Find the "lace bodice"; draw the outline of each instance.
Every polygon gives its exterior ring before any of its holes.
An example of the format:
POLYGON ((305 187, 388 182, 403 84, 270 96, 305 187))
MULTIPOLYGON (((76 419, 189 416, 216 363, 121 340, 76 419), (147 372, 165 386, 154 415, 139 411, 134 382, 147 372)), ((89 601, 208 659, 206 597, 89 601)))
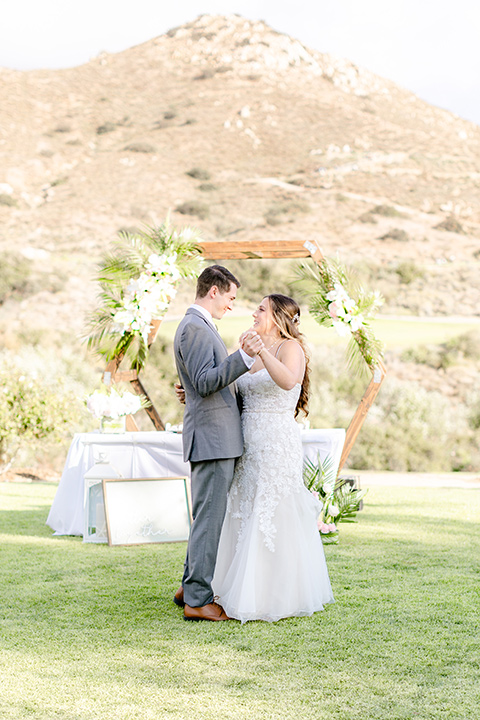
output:
POLYGON ((242 528, 252 513, 258 514, 259 527, 267 547, 274 552, 276 530, 273 519, 279 500, 304 488, 302 472, 303 461, 300 429, 293 416, 301 389, 300 383, 288 391, 275 384, 265 368, 253 374, 246 373, 236 381, 243 400, 242 423, 244 442, 244 453, 237 463, 233 482, 229 497, 227 511, 240 521, 241 527, 239 543, 242 537, 242 528))
POLYGON ((285 414, 285 420, 289 417, 293 418, 301 387, 298 382, 291 390, 285 390, 279 387, 272 379, 265 368, 252 374, 248 373, 241 376, 237 381, 237 386, 242 396, 243 404, 243 413, 255 412, 256 413, 266 413, 285 414))

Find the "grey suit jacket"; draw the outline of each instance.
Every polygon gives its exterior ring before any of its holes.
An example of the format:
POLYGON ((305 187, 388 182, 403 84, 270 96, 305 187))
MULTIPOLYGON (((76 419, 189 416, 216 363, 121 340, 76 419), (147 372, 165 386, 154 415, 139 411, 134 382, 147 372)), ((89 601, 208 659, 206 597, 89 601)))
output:
POLYGON ((174 339, 174 349, 178 375, 186 394, 186 402, 183 425, 183 442, 184 460, 194 462, 225 458, 237 458, 243 453, 243 441, 239 411, 233 382, 248 370, 239 351, 229 355, 221 337, 200 312, 190 307, 179 325, 174 339))

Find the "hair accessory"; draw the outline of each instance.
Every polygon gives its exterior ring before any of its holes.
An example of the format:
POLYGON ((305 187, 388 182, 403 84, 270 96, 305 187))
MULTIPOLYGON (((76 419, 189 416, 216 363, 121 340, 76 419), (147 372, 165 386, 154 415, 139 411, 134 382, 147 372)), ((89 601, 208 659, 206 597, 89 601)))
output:
POLYGON ((292 318, 292 322, 295 324, 299 323, 299 313, 297 312, 292 318))

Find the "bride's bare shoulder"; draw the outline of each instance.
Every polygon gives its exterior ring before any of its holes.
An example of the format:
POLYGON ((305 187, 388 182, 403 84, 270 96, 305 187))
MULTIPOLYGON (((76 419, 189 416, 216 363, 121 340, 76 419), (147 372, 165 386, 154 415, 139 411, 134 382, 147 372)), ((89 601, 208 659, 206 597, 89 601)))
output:
POLYGON ((304 351, 301 345, 297 340, 288 338, 282 342, 279 348, 278 353, 278 358, 285 357, 304 357, 305 355, 304 351))

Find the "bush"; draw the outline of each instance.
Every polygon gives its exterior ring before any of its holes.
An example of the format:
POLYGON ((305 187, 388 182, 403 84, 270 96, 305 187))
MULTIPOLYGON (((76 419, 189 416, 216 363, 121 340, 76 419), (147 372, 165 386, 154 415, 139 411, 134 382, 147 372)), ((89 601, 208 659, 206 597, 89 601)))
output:
POLYGON ((31 466, 43 461, 58 464, 58 471, 63 465, 73 432, 84 432, 94 429, 95 424, 85 405, 84 398, 98 383, 98 372, 86 362, 83 352, 77 347, 68 347, 72 337, 46 331, 38 337, 38 345, 32 345, 32 332, 26 328, 22 348, 15 354, 5 349, 0 354, 0 460, 4 467, 13 461, 31 466))
POLYGON ((137 143, 132 143, 124 147, 125 152, 126 151, 140 153, 152 153, 156 152, 156 148, 149 143, 141 142, 135 142, 137 143))
POLYGON ((408 242, 410 238, 408 234, 402 229, 398 229, 394 228, 389 231, 378 239, 385 240, 389 239, 402 242, 408 242))
POLYGON ((22 444, 26 442, 45 439, 49 436, 54 439, 61 438, 65 429, 71 422, 75 416, 74 406, 72 402, 73 398, 69 398, 56 391, 54 387, 49 387, 33 376, 20 375, 13 368, 11 371, 5 370, 0 373, 0 380, 2 388, 0 394, 0 457, 3 464, 7 464, 13 460, 22 444))
POLYGON ((370 411, 349 459, 349 465, 358 469, 381 469, 389 471, 443 472, 468 469, 473 448, 468 431, 467 418, 463 409, 454 409, 443 395, 437 392, 429 392, 414 383, 389 381, 380 392, 375 405, 370 411))
POLYGON ((266 212, 265 219, 268 225, 278 225, 285 221, 289 215, 296 214, 307 213, 311 210, 310 206, 307 202, 299 200, 287 202, 273 206, 266 212))
POLYGON ((367 212, 358 217, 358 221, 364 223, 377 224, 378 221, 372 213, 373 212, 367 212))
POLYGON ((187 175, 195 179, 203 180, 207 181, 211 179, 211 175, 209 171, 198 167, 195 167, 185 173, 187 175))
POLYGON ((107 122, 97 127, 96 133, 99 134, 105 134, 113 131, 116 129, 116 125, 111 122, 107 122))
POLYGON ((201 202, 195 201, 188 201, 183 203, 175 208, 176 212, 178 212, 184 215, 190 215, 199 217, 201 219, 206 219, 209 215, 209 207, 201 202))
POLYGON ((474 330, 462 334, 449 340, 446 344, 446 347, 451 350, 455 350, 466 358, 480 361, 480 330, 474 330))
POLYGON ((400 279, 403 284, 409 284, 415 280, 419 278, 423 278, 425 275, 423 269, 419 268, 414 261, 404 261, 397 266, 396 271, 400 279))
POLYGON ((9 297, 16 296, 23 296, 31 291, 31 265, 26 259, 18 256, 8 254, 4 254, 0 266, 0 304, 4 303, 9 297))
POLYGON ((4 193, 0 193, 0 205, 8 206, 13 207, 17 205, 17 204, 16 200, 9 195, 4 193))
POLYGON ((421 345, 410 348, 402 353, 401 358, 402 362, 414 362, 418 364, 424 364, 436 369, 445 369, 459 363, 462 359, 475 360, 480 360, 480 331, 471 331, 452 338, 444 343, 436 345, 421 345))
POLYGON ((198 186, 199 187, 197 188, 203 192, 210 192, 218 190, 218 186, 212 183, 203 183, 198 186))
POLYGON ((466 234, 460 222, 454 216, 450 216, 442 222, 435 226, 435 229, 438 229, 450 232, 461 234, 466 234))
POLYGON ((435 345, 419 345, 407 349, 400 356, 402 362, 412 362, 418 364, 422 364, 437 369, 441 368, 441 351, 439 346, 435 345))
POLYGON ((384 217, 405 217, 405 215, 391 206, 385 205, 378 205, 370 211, 371 213, 383 216, 384 217))
POLYGON ((215 75, 215 69, 211 68, 205 68, 202 73, 194 78, 196 80, 203 80, 213 78, 215 75))

